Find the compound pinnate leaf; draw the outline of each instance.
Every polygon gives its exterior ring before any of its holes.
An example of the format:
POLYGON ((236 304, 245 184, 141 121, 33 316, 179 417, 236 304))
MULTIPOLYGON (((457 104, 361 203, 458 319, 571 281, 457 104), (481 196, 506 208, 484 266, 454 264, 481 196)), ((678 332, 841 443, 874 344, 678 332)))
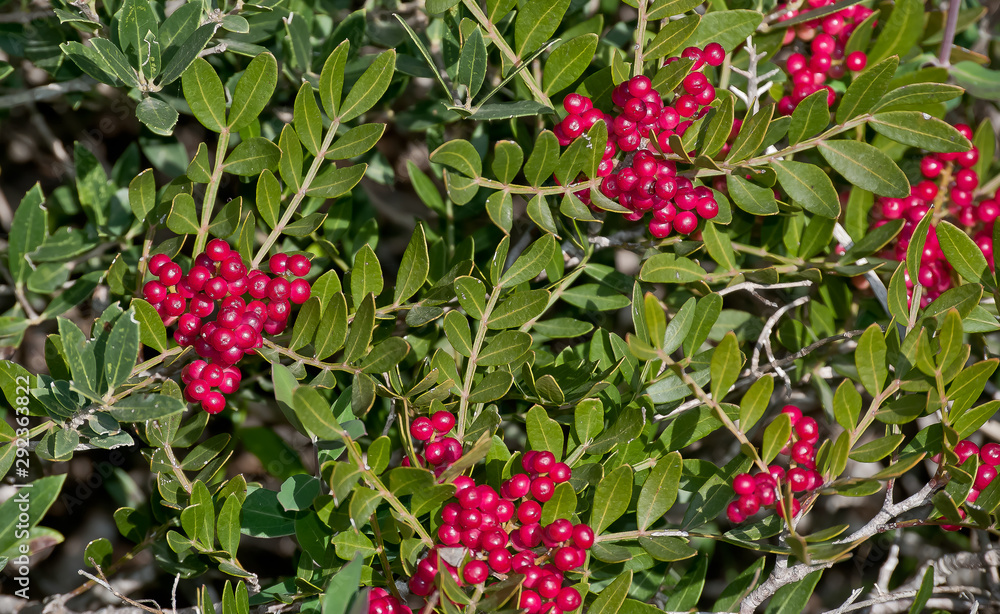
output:
POLYGON ((277 80, 277 65, 275 57, 269 53, 264 53, 254 58, 238 81, 234 90, 232 104, 229 112, 228 125, 231 132, 238 132, 244 129, 256 120, 267 104, 275 88, 277 80))

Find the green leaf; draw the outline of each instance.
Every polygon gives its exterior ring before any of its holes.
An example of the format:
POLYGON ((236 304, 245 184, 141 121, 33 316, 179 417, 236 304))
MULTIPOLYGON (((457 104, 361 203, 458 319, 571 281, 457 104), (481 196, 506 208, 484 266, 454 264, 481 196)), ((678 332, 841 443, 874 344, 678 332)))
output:
POLYGON ((663 19, 675 15, 682 14, 695 8, 703 4, 704 0, 656 0, 653 4, 652 8, 648 9, 647 18, 651 20, 663 19))
POLYGON ((778 589, 772 597, 764 614, 796 614, 804 611, 809 600, 824 570, 821 569, 810 574, 800 581, 785 585, 778 589))
POLYGON ((343 293, 338 291, 331 298, 325 306, 322 318, 317 328, 316 339, 314 343, 316 358, 322 360, 326 358, 342 348, 346 340, 348 332, 347 311, 346 299, 343 293))
POLYGON ((456 139, 445 143, 430 154, 430 161, 445 165, 469 177, 478 177, 482 175, 482 161, 480 156, 473 145, 466 140, 456 139))
POLYGON ((859 340, 855 354, 855 360, 860 380, 867 391, 874 396, 881 393, 888 371, 886 364, 887 347, 881 328, 876 324, 871 324, 859 340))
POLYGON ((402 257, 396 282, 393 301, 395 305, 401 305, 416 293, 424 285, 429 271, 429 254, 423 224, 417 223, 410 241, 402 257))
POLYGON ((1000 359, 992 358, 966 367, 961 370, 949 386, 946 396, 952 403, 948 413, 949 421, 954 422, 960 420, 964 412, 970 408, 983 392, 989 379, 995 371, 1000 359))
POLYGON ((711 12, 704 15, 693 37, 692 43, 701 47, 710 42, 716 42, 723 46, 727 53, 732 51, 749 36, 754 33, 764 18, 760 12, 748 10, 721 10, 711 12))
POLYGON ((544 68, 542 85, 544 93, 549 95, 559 92, 568 87, 582 75, 593 59, 598 43, 598 36, 592 32, 574 38, 567 41, 552 51, 545 63, 544 68))
POLYGON ((824 89, 813 93, 801 101, 792 113, 788 135, 789 143, 793 145, 819 133, 829 125, 831 115, 829 106, 827 102, 827 93, 824 89))
POLYGON ((229 113, 228 125, 232 133, 243 130, 256 120, 267 104, 275 88, 277 80, 277 65, 275 57, 269 53, 264 53, 255 57, 250 63, 236 84, 229 113))
MULTIPOLYGON (((164 69, 161 74, 159 86, 164 86, 174 81, 183 74, 197 58, 206 45, 213 36, 219 25, 215 23, 207 23, 198 27, 185 38, 183 44, 172 46, 165 46, 163 54, 164 69)), ((196 24, 200 10, 194 15, 196 24)), ((165 30, 169 17, 161 31, 165 30)))
POLYGON ((25 506, 23 502, 18 500, 22 497, 14 496, 10 497, 0 505, 0 552, 12 551, 17 545, 26 543, 29 531, 39 523, 46 515, 51 505, 55 502, 61 491, 66 478, 66 474, 56 476, 44 477, 31 482, 30 493, 30 505, 25 506), (25 507, 29 509, 19 509, 25 507))
POLYGON ((354 266, 351 270, 351 294, 355 307, 359 306, 369 293, 375 296, 381 295, 384 285, 380 263, 373 249, 366 242, 355 257, 354 266))
POLYGON ((295 99, 293 119, 295 131, 300 141, 312 155, 317 155, 323 139, 323 123, 312 85, 307 82, 302 84, 295 99))
POLYGON ((312 296, 300 309, 298 314, 295 318, 291 338, 288 343, 289 349, 294 350, 300 349, 311 343, 315 335, 322 308, 318 298, 312 296))
POLYGON ((675 451, 660 458, 644 482, 638 498, 636 510, 638 530, 644 531, 652 524, 658 520, 673 506, 677 496, 682 467, 682 460, 680 454, 675 451))
POLYGON ((226 103, 222 83, 212 66, 205 60, 197 57, 184 72, 182 76, 182 85, 184 97, 196 119, 204 126, 214 132, 220 132, 225 125, 226 103))
POLYGON ((701 280, 707 273, 692 260, 669 253, 658 253, 646 260, 642 266, 639 277, 644 281, 655 283, 686 283, 701 280))
POLYGON ((933 216, 924 216, 917 225, 912 236, 911 242, 907 249, 906 259, 907 271, 911 280, 919 280, 919 267, 923 258, 922 254, 930 226, 933 216))
POLYGON ((547 308, 549 301, 549 291, 540 289, 520 292, 513 294, 499 304, 489 317, 488 328, 492 330, 500 330, 519 327, 542 314, 547 308))
POLYGON ((700 151, 701 155, 714 158, 721 150, 729 138, 735 116, 734 107, 734 97, 728 96, 723 99, 721 106, 714 110, 703 132, 700 151))
POLYGON ((527 352, 531 345, 531 337, 526 333, 508 330, 493 336, 487 346, 480 354, 478 364, 484 366, 497 366, 510 364, 515 362, 527 352))
POLYGON ((316 389, 308 386, 300 386, 293 392, 293 405, 295 414, 308 431, 321 440, 337 441, 341 439, 343 430, 333 413, 330 404, 324 400, 316 389))
POLYGON ((943 220, 936 226, 937 234, 941 248, 948 261, 964 280, 973 283, 981 283, 990 288, 995 287, 994 280, 983 253, 972 239, 964 232, 949 222, 943 220))
POLYGON ((610 472, 597 486, 591 511, 589 523, 598 536, 616 520, 624 514, 630 504, 633 482, 633 474, 631 466, 622 465, 610 472))
POLYGON ((700 556, 688 569, 675 586, 664 606, 664 610, 675 611, 686 611, 694 609, 701 596, 708 568, 708 556, 700 556))
POLYGON ((546 179, 550 177, 559 161, 560 149, 557 138, 551 131, 545 130, 538 135, 533 149, 524 166, 524 175, 531 186, 540 186, 546 179))
POLYGON ((94 347, 77 325, 67 319, 59 317, 58 322, 58 328, 64 356, 75 386, 85 391, 97 391, 97 377, 96 362, 94 358, 94 347))
POLYGON ((141 299, 132 299, 130 306, 133 310, 135 318, 139 322, 140 340, 142 344, 150 347, 159 352, 167 351, 168 347, 165 327, 160 316, 150 304, 141 299))
POLYGON ((738 134, 726 159, 730 163, 739 162, 753 156, 762 145, 774 112, 774 104, 769 104, 764 106, 756 113, 744 122, 738 134))
POLYGON ((671 562, 686 559, 696 555, 699 551, 690 546, 685 539, 678 537, 661 536, 649 538, 651 537, 640 536, 638 540, 639 543, 655 560, 671 562))
POLYGON ((739 428, 746 434, 759 420, 767 409, 774 387, 774 381, 773 376, 764 376, 754 382, 744 395, 740 405, 740 418, 739 428))
POLYGON ((873 108, 873 112, 883 113, 903 108, 926 105, 931 105, 935 103, 944 102, 960 97, 964 92, 962 88, 951 84, 933 83, 913 83, 893 89, 886 93, 873 108))
POLYGON ((487 375, 473 387, 468 398, 470 403, 486 403, 498 400, 505 396, 510 389, 513 383, 513 377, 508 371, 498 370, 487 375))
POLYGON ((170 230, 179 235, 188 234, 194 234, 199 231, 200 223, 197 213, 195 201, 191 195, 187 193, 181 193, 174 197, 170 211, 167 217, 167 226, 170 230))
POLYGON ((536 405, 529 410, 525 419, 528 442, 532 450, 552 452, 558 462, 563 457, 564 437, 561 426, 554 420, 549 418, 544 408, 536 405))
POLYGON ((480 27, 474 27, 471 34, 467 36, 461 50, 458 65, 457 81, 467 87, 470 101, 478 93, 486 76, 487 62, 487 50, 480 27))
POLYGON ((789 438, 791 434, 792 427, 789 415, 781 412, 766 428, 763 437, 763 443, 761 451, 761 458, 764 463, 770 463, 778 454, 784 446, 788 445, 789 438))
POLYGON ((372 108, 387 90, 394 74, 396 54, 395 50, 391 49, 380 54, 352 87, 345 98, 341 108, 339 120, 343 123, 355 118, 372 108))
POLYGON ((711 388, 712 397, 717 401, 721 401, 738 378, 744 360, 739 350, 739 345, 735 333, 729 331, 713 352, 710 369, 712 381, 711 388))
POLYGON ((553 35, 560 24, 570 4, 570 0, 530 0, 518 10, 514 28, 515 41, 514 50, 518 58, 523 58, 540 47, 553 35))
POLYGON ((486 301, 486 290, 484 284, 477 279, 467 276, 463 276, 455 279, 455 291, 460 305, 466 312, 469 315, 477 320, 482 319, 485 311, 486 301))
POLYGON ((963 87, 973 97, 996 101, 1000 99, 1000 84, 998 84, 998 71, 989 69, 974 62, 968 61, 962 61, 949 66, 949 74, 953 77, 957 84, 963 87))
MULTIPOLYGON (((695 313, 697 309, 697 301, 693 297, 687 300, 677 312, 666 327, 661 338, 663 351, 667 354, 672 353, 680 347, 691 330, 692 324, 695 320, 695 313)), ((651 333, 651 337, 655 345, 656 340, 651 333)))
POLYGON ((345 343, 344 358, 345 362, 352 362, 359 359, 365 354, 372 338, 375 311, 374 300, 374 295, 369 293, 362 299, 349 329, 347 339, 345 343))
POLYGON ((127 87, 134 88, 140 87, 136 72, 129 64, 127 58, 117 46, 107 38, 95 37, 89 40, 93 48, 97 53, 102 61, 102 68, 122 81, 127 87))
POLYGON ((841 99, 836 114, 836 120, 838 124, 842 124, 871 110, 887 91, 891 80, 895 73, 900 60, 896 57, 889 57, 878 62, 869 56, 869 67, 864 71, 856 76, 841 99))
POLYGON ((892 220, 887 223, 880 226, 867 234, 851 246, 841 258, 840 263, 852 263, 861 258, 869 256, 880 250, 893 239, 898 235, 904 224, 904 220, 892 220))
POLYGON ((979 430, 983 425, 995 415, 1000 405, 1000 401, 993 400, 964 412, 955 420, 953 426, 958 438, 962 439, 967 437, 979 430))
POLYGON ((476 121, 490 121, 529 116, 538 116, 554 113, 552 108, 541 103, 528 100, 485 104, 480 105, 474 113, 466 119, 476 121))
POLYGON ((327 160, 337 160, 353 158, 364 154, 374 147, 385 131, 386 124, 378 123, 367 123, 353 128, 337 139, 331 146, 326 155, 327 160))
POLYGON ((978 127, 974 135, 973 143, 979 152, 979 161, 972 167, 980 177, 985 177, 989 173, 989 169, 994 159, 996 147, 992 123, 989 119, 984 119, 978 127))
POLYGON ((336 116, 340 105, 347 56, 349 52, 350 44, 348 40, 343 40, 327 58, 321 71, 319 83, 319 90, 321 102, 328 117, 332 118, 336 116))
POLYGON ((849 454, 849 458, 858 462, 876 462, 883 459, 890 454, 902 443, 905 438, 904 434, 897 434, 893 435, 887 435, 856 448, 849 454))
POLYGON ((834 396, 833 405, 834 413, 837 423, 847 431, 852 432, 856 428, 861 409, 862 401, 861 396, 855 388, 855 384, 850 380, 844 380, 838 387, 834 396))
POLYGON ((633 574, 632 570, 627 570, 602 590, 588 608, 588 614, 617 614, 621 610, 632 583, 633 574))
POLYGON ((711 257, 725 270, 732 271, 737 269, 736 259, 734 251, 731 245, 731 241, 729 237, 719 232, 716 225, 710 221, 706 221, 702 234, 706 249, 711 257))
POLYGON ((775 161, 771 163, 781 187, 789 194, 793 200, 808 211, 834 220, 840 216, 840 203, 830 177, 818 167, 814 165, 788 161, 779 162, 775 161))
POLYGON ((321 600, 322 604, 322 614, 345 614, 361 586, 361 577, 364 566, 364 556, 355 556, 352 561, 342 567, 338 573, 331 579, 325 590, 321 600))
POLYGON ((512 287, 535 278, 551 260, 558 247, 556 240, 552 235, 546 234, 530 245, 501 276, 497 285, 501 287, 512 287))
POLYGON ((10 273, 16 284, 22 285, 31 273, 31 267, 25 256, 41 246, 45 240, 47 232, 47 211, 44 205, 44 195, 39 184, 37 182, 23 197, 14 212, 11 228, 17 228, 18 232, 9 233, 8 242, 8 264, 10 273))
POLYGON ((157 98, 146 97, 136 106, 136 118, 154 133, 161 136, 170 136, 179 117, 177 110, 167 103, 157 98))
POLYGON ((271 141, 262 137, 252 137, 239 143, 224 161, 223 167, 225 172, 242 176, 252 176, 259 175, 265 169, 273 170, 278 164, 282 151, 271 141))
POLYGON ((494 155, 491 166, 491 170, 498 180, 504 183, 508 183, 514 179, 520 169, 524 159, 523 152, 520 146, 514 141, 503 140, 497 142, 494 149, 494 155))
POLYGON ((909 195, 910 187, 905 175, 887 154, 867 143, 851 140, 820 141, 819 151, 832 167, 852 183, 864 189, 883 196, 901 198, 909 195))
POLYGON ((696 14, 685 16, 679 19, 669 22, 661 28, 654 38, 649 42, 644 51, 644 60, 655 60, 669 55, 682 47, 695 32, 701 20, 701 16, 696 14))
POLYGON ((335 198, 348 193, 359 183, 364 176, 368 165, 363 163, 345 167, 329 166, 316 177, 307 191, 307 196, 326 198, 335 198))
POLYGON ((923 576, 919 589, 914 597, 909 609, 909 614, 918 614, 923 611, 926 605, 933 593, 935 585, 934 577, 935 575, 935 569, 933 565, 929 565, 923 576))
POLYGON ((923 2, 919 0, 897 0, 890 16, 868 54, 870 63, 875 63, 894 55, 905 56, 920 39, 924 25, 924 17, 923 2))
POLYGON ((129 379, 139 351, 140 337, 140 325, 136 318, 135 309, 131 308, 118 318, 110 333, 104 355, 103 371, 109 390, 114 390, 129 379))
POLYGON ((966 152, 971 146, 971 142, 949 124, 920 111, 891 111, 874 114, 869 123, 877 132, 900 143, 936 152, 966 152))
POLYGON ((185 402, 179 399, 161 394, 133 394, 117 402, 108 410, 108 414, 115 419, 122 422, 143 422, 147 420, 157 420, 185 410, 187 406, 185 402))
POLYGON ((358 366, 366 373, 373 374, 384 373, 397 365, 404 359, 410 348, 409 344, 400 337, 391 336, 374 346, 358 366))
POLYGON ((773 193, 771 189, 759 186, 735 174, 727 175, 726 181, 729 194, 735 204, 741 209, 753 215, 772 215, 778 213, 778 206, 773 193))

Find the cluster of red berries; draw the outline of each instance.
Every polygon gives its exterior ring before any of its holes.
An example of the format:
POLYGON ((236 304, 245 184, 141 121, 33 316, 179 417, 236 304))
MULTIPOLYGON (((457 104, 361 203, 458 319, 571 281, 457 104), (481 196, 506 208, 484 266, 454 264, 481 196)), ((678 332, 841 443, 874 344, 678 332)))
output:
POLYGON ((384 589, 379 587, 375 587, 370 590, 368 596, 368 614, 412 614, 412 610, 404 603, 403 603, 384 589))
MULTIPOLYGON (((923 180, 911 187, 910 195, 905 198, 879 198, 873 210, 873 229, 891 220, 904 219, 904 225, 895 241, 880 254, 887 259, 903 261, 917 225, 925 215, 931 212, 936 201, 941 200, 945 205, 940 209, 942 218, 946 215, 966 229, 984 255, 990 267, 994 268, 992 235, 994 222, 1000 214, 1000 191, 992 198, 974 203, 974 193, 979 184, 979 178, 973 167, 979 160, 979 150, 974 147, 965 152, 928 154, 922 159, 920 167, 923 180)), ((921 307, 926 308, 930 303, 953 285, 952 269, 940 247, 936 233, 937 220, 933 220, 928 232, 922 253, 918 281, 924 288, 921 298, 921 307)), ((955 128, 967 138, 972 139, 972 130, 968 125, 960 124, 955 128)), ((912 298, 913 282, 906 273, 907 295, 912 298)))
POLYGON ((434 580, 438 573, 449 573, 459 585, 478 585, 488 581, 491 574, 500 579, 512 572, 525 575, 518 607, 529 614, 560 614, 579 608, 583 601, 579 591, 571 586, 565 586, 566 574, 580 568, 586 562, 586 552, 594 543, 595 533, 587 524, 575 524, 567 519, 557 519, 546 525, 541 524, 542 504, 552 498, 557 484, 568 481, 572 475, 569 466, 557 461, 551 452, 526 452, 521 463, 527 473, 515 474, 503 483, 499 493, 488 485, 478 485, 468 476, 460 476, 453 481, 456 488, 455 499, 443 507, 437 535, 438 543, 417 565, 416 572, 409 582, 410 592, 424 598, 434 591, 434 580), (468 555, 456 565, 449 564, 442 549, 465 548, 468 555))
POLYGON ((212 239, 187 273, 166 255, 158 253, 149 260, 148 271, 157 278, 144 284, 143 296, 157 311, 166 326, 177 325, 173 338, 179 345, 192 347, 201 358, 187 365, 182 372, 182 380, 186 385, 184 394, 189 403, 199 403, 209 413, 220 413, 225 407, 224 395, 236 391, 241 379, 240 370, 235 366, 243 356, 263 346, 263 332, 272 335, 282 333, 288 325, 292 303, 303 304, 311 294, 310 282, 300 278, 308 274, 311 267, 309 259, 301 255, 275 254, 268 262, 273 277, 259 270, 250 270, 240 255, 221 239, 212 239), (285 274, 299 278, 290 281, 285 274))
MULTIPOLYGON (((812 41, 817 35, 817 29, 822 28, 823 33, 836 37, 838 42, 841 46, 845 45, 853 32, 861 23, 873 13, 872 9, 859 5, 853 5, 816 19, 807 21, 786 29, 783 45, 788 45, 794 42, 796 38, 806 42, 812 41)), ((781 13, 777 21, 782 22, 798 16, 802 10, 812 10, 833 4, 836 0, 807 0, 808 9, 788 9, 787 3, 778 4, 774 11, 781 13)))
MULTIPOLYGON (((998 466, 1000 466, 1000 444, 994 443, 985 444, 981 449, 974 443, 968 440, 962 440, 955 446, 954 451, 959 458, 959 465, 966 463, 970 458, 978 455, 980 462, 974 479, 973 486, 966 498, 965 503, 974 503, 978 498, 981 491, 991 484, 998 474, 998 466)), ((942 525, 943 530, 956 531, 962 528, 960 525, 942 525)), ((960 507, 959 514, 963 520, 966 516, 966 511, 960 507)), ((934 455, 933 460, 940 463, 940 455, 934 455)), ((957 502, 960 506, 963 502, 957 502)))
MULTIPOLYGON (((701 70, 705 65, 721 66, 726 53, 719 43, 711 43, 704 48, 689 47, 678 57, 668 58, 669 64, 684 58, 694 60, 692 71, 683 80, 680 91, 668 106, 661 93, 654 89, 650 78, 640 75, 620 84, 612 91, 614 114, 607 114, 594 107, 591 99, 576 93, 566 96, 563 105, 568 114, 553 130, 561 145, 566 146, 582 136, 598 121, 603 121, 608 129, 608 139, 597 174, 602 180, 600 191, 608 198, 615 199, 631 212, 624 216, 631 221, 639 221, 650 211, 652 219, 648 223, 649 232, 656 238, 666 237, 674 230, 684 235, 694 232, 700 219, 713 219, 720 210, 712 191, 706 187, 693 185, 689 179, 678 176, 676 163, 663 157, 673 153, 669 137, 683 135, 690 125, 705 114, 716 97, 716 89, 701 70)), ((585 203, 590 203, 589 192, 583 190, 575 194, 585 203)))
MULTIPOLYGON (((781 453, 790 457, 790 466, 787 470, 776 464, 768 466, 768 471, 754 474, 740 474, 734 478, 732 486, 737 498, 727 506, 727 518, 734 523, 740 523, 759 512, 763 508, 775 507, 777 514, 784 518, 784 509, 780 502, 782 482, 787 483, 793 493, 814 491, 823 484, 823 478, 815 468, 815 446, 819 438, 816 419, 803 415, 799 407, 787 405, 780 411, 789 416, 792 426, 791 434, 781 453)), ((801 510, 801 502, 794 497, 790 503, 792 515, 796 515, 801 510)))
MULTIPOLYGON (((783 45, 792 44, 797 37, 810 45, 811 56, 807 58, 803 53, 794 53, 787 58, 785 68, 791 79, 791 90, 778 101, 778 112, 789 116, 801 101, 815 92, 825 89, 827 93, 827 104, 832 107, 837 97, 832 86, 826 84, 827 78, 838 80, 844 77, 847 71, 858 72, 866 67, 868 59, 864 51, 855 51, 845 56, 846 45, 852 33, 873 11, 867 7, 854 5, 787 29, 783 45)), ((779 21, 785 21, 798 15, 800 10, 788 10, 786 5, 778 5, 776 10, 781 12, 779 21)), ((806 0, 811 10, 832 4, 835 0, 806 0)))
MULTIPOLYGON (((417 461, 434 467, 435 476, 440 476, 448 467, 459 459, 463 453, 463 447, 457 439, 448 435, 454 427, 456 422, 454 415, 441 409, 429 417, 423 416, 416 418, 410 426, 410 433, 413 439, 424 444, 423 453, 417 453, 417 461)), ((403 457, 402 466, 412 466, 409 457, 403 457)))

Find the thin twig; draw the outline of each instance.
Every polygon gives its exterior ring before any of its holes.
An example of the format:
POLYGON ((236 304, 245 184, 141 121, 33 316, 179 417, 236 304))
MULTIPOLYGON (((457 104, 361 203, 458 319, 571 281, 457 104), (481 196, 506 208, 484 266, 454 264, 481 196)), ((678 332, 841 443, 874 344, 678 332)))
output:
MULTIPOLYGON (((777 363, 770 345, 770 337, 771 331, 783 314, 792 309, 804 304, 810 300, 810 296, 806 295, 795 300, 779 308, 767 321, 755 345, 752 357, 751 366, 751 373, 757 375, 763 375, 759 370, 760 353, 762 348, 766 348, 767 354, 772 364, 777 363)), ((775 371, 781 376, 785 383, 786 388, 791 388, 791 383, 786 373, 782 370, 780 366, 776 366, 775 371)))
POLYGON ((946 67, 950 65, 950 57, 956 33, 957 25, 961 4, 960 0, 949 0, 947 18, 940 47, 938 58, 940 65, 946 67))
POLYGON ((67 93, 89 91, 98 83, 89 76, 84 75, 80 77, 63 82, 50 84, 0 97, 0 108, 11 108, 32 102, 36 102, 59 97, 67 93))

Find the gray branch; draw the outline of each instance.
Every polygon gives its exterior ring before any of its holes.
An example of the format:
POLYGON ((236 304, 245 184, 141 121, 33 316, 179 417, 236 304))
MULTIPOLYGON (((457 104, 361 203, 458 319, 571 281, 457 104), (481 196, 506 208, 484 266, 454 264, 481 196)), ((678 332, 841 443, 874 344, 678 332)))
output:
POLYGON ((67 93, 89 91, 98 83, 89 76, 85 75, 68 81, 50 84, 0 97, 0 108, 11 108, 29 103, 57 98, 67 93))

